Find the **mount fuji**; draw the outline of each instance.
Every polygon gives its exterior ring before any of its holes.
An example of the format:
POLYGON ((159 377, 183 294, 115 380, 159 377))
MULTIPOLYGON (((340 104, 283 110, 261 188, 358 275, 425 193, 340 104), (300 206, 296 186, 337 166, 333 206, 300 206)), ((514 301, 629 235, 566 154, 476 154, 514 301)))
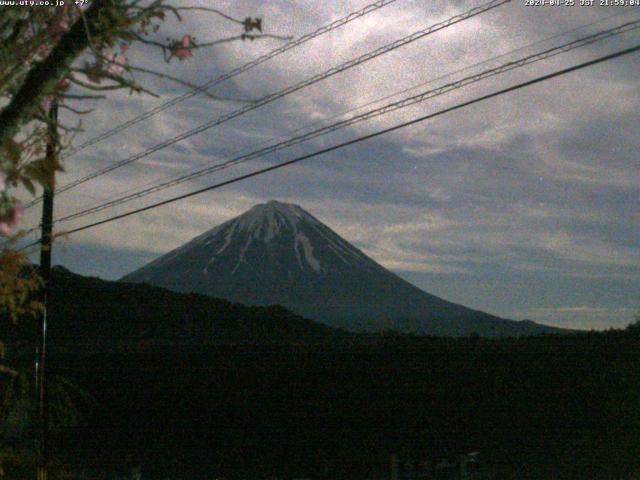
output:
POLYGON ((511 336, 535 334, 559 330, 527 321, 511 321, 449 302, 423 291, 386 269, 345 240, 320 221, 297 205, 271 201, 255 206, 243 214, 216 227, 122 278, 124 282, 145 283, 179 292, 194 292, 249 305, 266 305, 279 304, 307 317, 329 325, 355 331, 373 331, 392 330, 409 333, 458 336, 473 333, 488 336, 511 336))

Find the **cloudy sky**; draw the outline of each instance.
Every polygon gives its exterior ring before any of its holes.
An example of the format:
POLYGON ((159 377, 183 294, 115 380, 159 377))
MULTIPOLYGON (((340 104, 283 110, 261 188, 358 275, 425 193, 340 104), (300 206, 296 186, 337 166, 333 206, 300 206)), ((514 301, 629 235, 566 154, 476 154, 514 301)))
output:
MULTIPOLYGON (((115 279, 258 203, 273 199, 299 204, 383 265, 430 293, 492 314, 574 328, 622 327, 640 310, 640 54, 636 53, 524 89, 280 170, 68 237, 55 248, 55 261, 79 273, 115 279)), ((412 87, 415 93, 622 23, 640 19, 640 7, 531 7, 518 0, 439 32, 286 97, 60 195, 56 200, 57 217, 154 183, 364 111, 356 108, 412 87), (466 70, 424 86, 429 81, 470 66, 466 70)), ((213 93, 233 99, 257 99, 482 3, 477 1, 432 2, 400 0, 215 87, 213 93)), ((490 79, 412 107, 91 216, 60 225, 68 229, 179 194, 433 112, 516 83, 640 43, 638 30, 490 79)), ((241 107, 244 103, 220 102, 198 95, 69 159, 61 185, 241 107)), ((216 1, 216 7, 235 17, 261 16, 267 33, 298 37, 370 3, 366 0, 332 1, 216 1)), ((253 42, 236 42, 196 52, 194 60, 165 64, 159 52, 145 48, 131 48, 129 62, 202 84, 283 44, 280 40, 267 39, 253 42)), ((161 99, 118 92, 97 104, 95 112, 84 119, 85 131, 78 143, 186 91, 184 87, 148 77, 141 80, 161 95, 161 99)), ((162 37, 192 34, 201 42, 238 34, 240 27, 214 15, 199 13, 165 25, 162 37)), ((31 208, 27 224, 36 224, 38 211, 31 208)))

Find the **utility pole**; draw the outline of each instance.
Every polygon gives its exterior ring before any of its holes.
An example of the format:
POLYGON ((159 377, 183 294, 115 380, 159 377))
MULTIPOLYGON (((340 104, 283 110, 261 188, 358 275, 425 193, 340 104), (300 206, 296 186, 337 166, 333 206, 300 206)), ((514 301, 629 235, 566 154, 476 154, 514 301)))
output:
POLYGON ((399 459, 398 455, 396 453, 392 454, 391 454, 390 458, 391 474, 391 480, 399 480, 399 459))
MULTIPOLYGON (((42 297, 43 310, 40 319, 39 346, 36 366, 38 398, 38 455, 37 480, 47 480, 48 448, 48 413, 46 371, 46 343, 48 304, 50 288, 50 278, 51 264, 53 208, 55 185, 55 169, 51 167, 51 173, 43 193, 43 204, 41 229, 40 274, 43 280, 42 297)), ((58 103, 55 99, 49 108, 48 117, 48 131, 46 149, 46 155, 49 165, 54 166, 58 140, 57 131, 58 103)))

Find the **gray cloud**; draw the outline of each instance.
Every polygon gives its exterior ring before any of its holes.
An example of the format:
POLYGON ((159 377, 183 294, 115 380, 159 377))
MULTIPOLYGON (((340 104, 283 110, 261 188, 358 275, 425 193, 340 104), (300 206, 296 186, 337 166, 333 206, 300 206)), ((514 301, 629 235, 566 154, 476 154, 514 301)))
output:
MULTIPOLYGON (((511 318, 530 318, 571 328, 598 328, 629 323, 640 300, 640 213, 640 169, 638 163, 640 94, 638 56, 617 60, 526 89, 288 168, 71 237, 57 259, 78 271, 115 278, 261 201, 273 198, 298 203, 385 265, 427 290, 448 299, 511 318)), ((436 82, 435 86, 561 42, 640 17, 635 10, 597 7, 534 8, 519 1, 441 32, 192 138, 60 196, 55 213, 65 214, 110 197, 251 150, 267 142, 286 138, 306 124, 321 125, 341 112, 558 33, 616 15, 584 29, 436 82)), ((429 6, 417 1, 401 1, 216 87, 216 95, 256 99, 479 3, 459 1, 429 6)), ((91 218, 98 219, 224 179, 413 118, 538 75, 637 43, 640 37, 636 32, 494 78, 430 101, 211 176, 204 177, 91 218)), ((239 105, 197 96, 69 160, 63 184, 234 109, 239 105)), ((238 17, 263 15, 268 31, 299 36, 368 3, 364 0, 335 3, 224 1, 218 7, 238 17)), ((164 65, 147 48, 131 53, 131 61, 202 83, 272 49, 278 41, 233 43, 196 54, 196 61, 164 65)), ((99 104, 79 142, 185 91, 180 87, 149 78, 149 85, 163 95, 161 100, 118 92, 99 104)), ((168 24, 172 36, 192 33, 200 39, 237 34, 237 25, 193 15, 186 24, 168 24)), ((37 212, 31 211, 28 220, 35 224, 37 212)), ((64 226, 80 226, 85 219, 64 226)))

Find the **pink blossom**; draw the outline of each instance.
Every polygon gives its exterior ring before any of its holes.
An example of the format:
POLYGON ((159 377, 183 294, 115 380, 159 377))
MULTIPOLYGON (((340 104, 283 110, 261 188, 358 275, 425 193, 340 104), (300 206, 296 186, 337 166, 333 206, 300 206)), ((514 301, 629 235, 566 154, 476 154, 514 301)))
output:
POLYGON ((52 46, 48 44, 40 44, 36 49, 36 56, 42 59, 46 58, 52 50, 52 46))
POLYGON ((192 39, 190 35, 184 35, 179 43, 174 48, 173 53, 180 61, 194 57, 191 50, 194 45, 192 42, 192 39))
POLYGON ((110 74, 115 75, 119 75, 123 72, 127 62, 127 58, 123 55, 110 53, 105 55, 105 58, 107 61, 106 71, 110 74))
POLYGON ((69 79, 69 78, 64 77, 66 78, 62 78, 57 84, 56 83, 55 90, 60 92, 65 91, 69 88, 71 83, 69 79))
POLYGON ((53 95, 47 95, 42 99, 41 104, 42 109, 46 112, 48 112, 55 98, 53 95))
POLYGON ((87 78, 92 82, 97 84, 101 83, 102 77, 100 73, 102 71, 96 66, 89 70, 86 74, 87 78))
POLYGON ((15 58, 19 60, 22 59, 24 67, 30 68, 32 64, 32 60, 34 53, 33 47, 26 50, 26 51, 17 47, 14 51, 15 58))
POLYGON ((0 235, 8 236, 14 228, 19 224, 22 217, 24 213, 24 208, 22 204, 17 202, 10 207, 3 216, 0 216, 0 235))
POLYGON ((68 21, 63 17, 61 16, 54 20, 54 21, 51 25, 48 30, 49 34, 53 37, 57 37, 62 35, 68 32, 70 28, 68 21))

